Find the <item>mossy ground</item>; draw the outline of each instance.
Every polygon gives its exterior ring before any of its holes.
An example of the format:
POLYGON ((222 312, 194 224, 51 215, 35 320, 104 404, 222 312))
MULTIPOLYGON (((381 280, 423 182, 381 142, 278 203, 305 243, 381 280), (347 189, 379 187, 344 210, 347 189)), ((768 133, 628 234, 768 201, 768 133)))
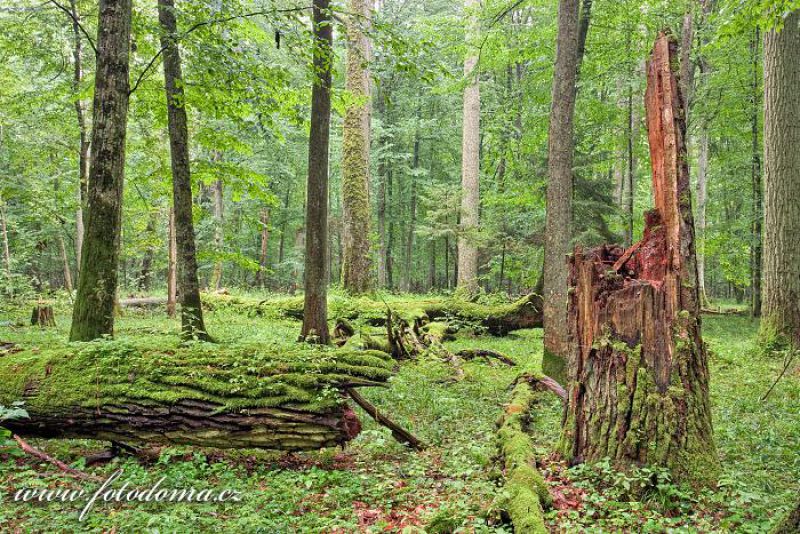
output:
MULTIPOLYGON (((510 527, 486 524, 499 489, 493 477, 497 417, 511 397, 510 385, 518 372, 537 371, 541 364, 541 330, 522 330, 505 337, 473 336, 463 328, 455 341, 445 343, 452 349, 487 347, 507 354, 520 364, 515 369, 478 360, 464 363, 465 379, 455 382, 448 366, 434 358, 403 362, 389 389, 361 390, 372 402, 431 446, 421 454, 404 448, 359 410, 365 430, 347 449, 289 456, 248 450, 222 452, 188 447, 164 449, 155 464, 143 464, 128 458, 85 470, 104 477, 121 467, 130 483, 148 487, 164 476, 166 486, 230 488, 245 492, 243 502, 218 504, 138 504, 99 503, 84 523, 78 523, 78 504, 13 504, 13 492, 22 487, 93 487, 55 473, 53 466, 0 452, 0 531, 5 532, 200 532, 380 532, 385 528, 397 532, 441 531, 457 525, 461 532, 511 532, 510 527)), ((584 487, 582 508, 547 511, 548 527, 567 532, 620 532, 766 532, 772 520, 795 501, 800 478, 800 376, 795 368, 780 382, 765 403, 759 400, 781 370, 782 358, 762 356, 756 346, 758 324, 745 317, 704 317, 703 332, 711 350, 711 394, 716 440, 722 463, 721 488, 698 493, 665 482, 637 496, 613 489, 642 480, 634 474, 619 475, 598 468, 569 470, 572 484, 584 487)), ((222 306, 207 315, 207 328, 223 345, 237 343, 280 349, 297 348, 298 321, 277 317, 254 317, 222 306)), ((69 315, 66 306, 56 305, 56 330, 8 326, 5 322, 28 321, 31 309, 0 302, 0 339, 44 351, 64 343, 68 330, 69 315)), ((129 311, 117 323, 118 340, 174 348, 179 344, 179 321, 165 319, 162 312, 129 311)), ((544 458, 558 440, 561 411, 555 397, 539 406, 531 436, 537 457, 544 458)), ((80 468, 82 456, 103 446, 89 441, 31 441, 34 445, 80 468)))

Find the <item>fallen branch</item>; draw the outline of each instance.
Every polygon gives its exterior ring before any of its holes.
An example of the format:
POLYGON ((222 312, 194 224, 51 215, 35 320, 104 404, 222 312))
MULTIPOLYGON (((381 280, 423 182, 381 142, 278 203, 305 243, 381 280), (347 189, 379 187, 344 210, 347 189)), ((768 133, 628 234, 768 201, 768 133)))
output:
POLYGON ((566 402, 567 398, 567 391, 557 381, 546 375, 534 375, 526 373, 517 378, 516 383, 524 381, 531 385, 532 388, 542 391, 547 390, 557 395, 562 401, 566 402))
POLYGON ((477 358, 494 358, 509 366, 515 366, 516 362, 507 356, 499 352, 488 349, 464 349, 457 352, 456 354, 465 360, 469 360, 477 358))
POLYGON ((355 389, 347 388, 345 390, 351 398, 373 418, 376 422, 390 429, 394 438, 400 442, 409 445, 412 449, 421 450, 425 448, 420 440, 385 416, 373 405, 362 396, 355 389))
POLYGON ((794 349, 789 349, 784 359, 784 364, 781 372, 779 375, 766 392, 761 398, 760 401, 762 402, 766 400, 778 383, 783 377, 786 373, 793 362, 796 355, 798 351, 794 349))
POLYGON ((24 452, 43 461, 47 462, 55 466, 63 472, 78 479, 99 482, 103 480, 101 478, 79 471, 35 448, 14 433, 13 438, 24 452))

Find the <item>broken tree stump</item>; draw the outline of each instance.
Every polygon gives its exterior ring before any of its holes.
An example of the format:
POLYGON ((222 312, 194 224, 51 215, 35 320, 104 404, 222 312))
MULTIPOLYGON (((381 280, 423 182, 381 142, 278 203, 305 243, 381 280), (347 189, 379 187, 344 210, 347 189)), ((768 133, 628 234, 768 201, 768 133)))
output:
POLYGON ((559 450, 573 463, 611 458, 618 466, 653 464, 668 467, 677 479, 700 483, 713 482, 719 467, 712 434, 707 356, 701 336, 693 222, 685 137, 684 106, 677 77, 678 53, 675 37, 663 32, 657 37, 647 69, 646 105, 655 209, 646 214, 644 238, 627 250, 607 245, 585 251, 578 247, 570 261, 570 286, 568 330, 571 357, 567 415, 559 450))
POLYGON ((43 328, 48 327, 55 327, 56 325, 53 309, 51 305, 39 303, 33 308, 31 318, 31 326, 39 326, 43 328))

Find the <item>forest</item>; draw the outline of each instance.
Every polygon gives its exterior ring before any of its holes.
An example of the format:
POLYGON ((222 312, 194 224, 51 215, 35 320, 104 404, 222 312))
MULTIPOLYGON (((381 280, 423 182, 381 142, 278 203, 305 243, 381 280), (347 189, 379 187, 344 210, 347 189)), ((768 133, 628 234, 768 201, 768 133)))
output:
POLYGON ((0 0, 0 532, 451 533, 800 533, 800 0, 0 0))

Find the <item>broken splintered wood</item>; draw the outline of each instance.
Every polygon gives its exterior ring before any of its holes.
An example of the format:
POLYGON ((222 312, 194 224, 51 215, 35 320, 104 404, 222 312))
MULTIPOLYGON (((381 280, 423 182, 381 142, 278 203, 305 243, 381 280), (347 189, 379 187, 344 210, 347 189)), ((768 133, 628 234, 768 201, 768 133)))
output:
POLYGON ((559 448, 572 463, 609 458, 622 466, 633 464, 655 464, 669 467, 677 479, 705 483, 713 481, 719 468, 712 435, 708 390, 708 370, 705 346, 701 338, 690 187, 685 138, 684 106, 676 74, 677 44, 674 38, 662 32, 656 41, 647 70, 646 104, 655 209, 645 215, 644 239, 628 249, 606 245, 585 251, 578 246, 570 262, 570 288, 568 330, 571 354, 567 417, 559 448))
POLYGON ((31 319, 31 326, 39 326, 43 328, 48 327, 55 327, 56 325, 53 309, 51 305, 39 304, 33 308, 31 319))

